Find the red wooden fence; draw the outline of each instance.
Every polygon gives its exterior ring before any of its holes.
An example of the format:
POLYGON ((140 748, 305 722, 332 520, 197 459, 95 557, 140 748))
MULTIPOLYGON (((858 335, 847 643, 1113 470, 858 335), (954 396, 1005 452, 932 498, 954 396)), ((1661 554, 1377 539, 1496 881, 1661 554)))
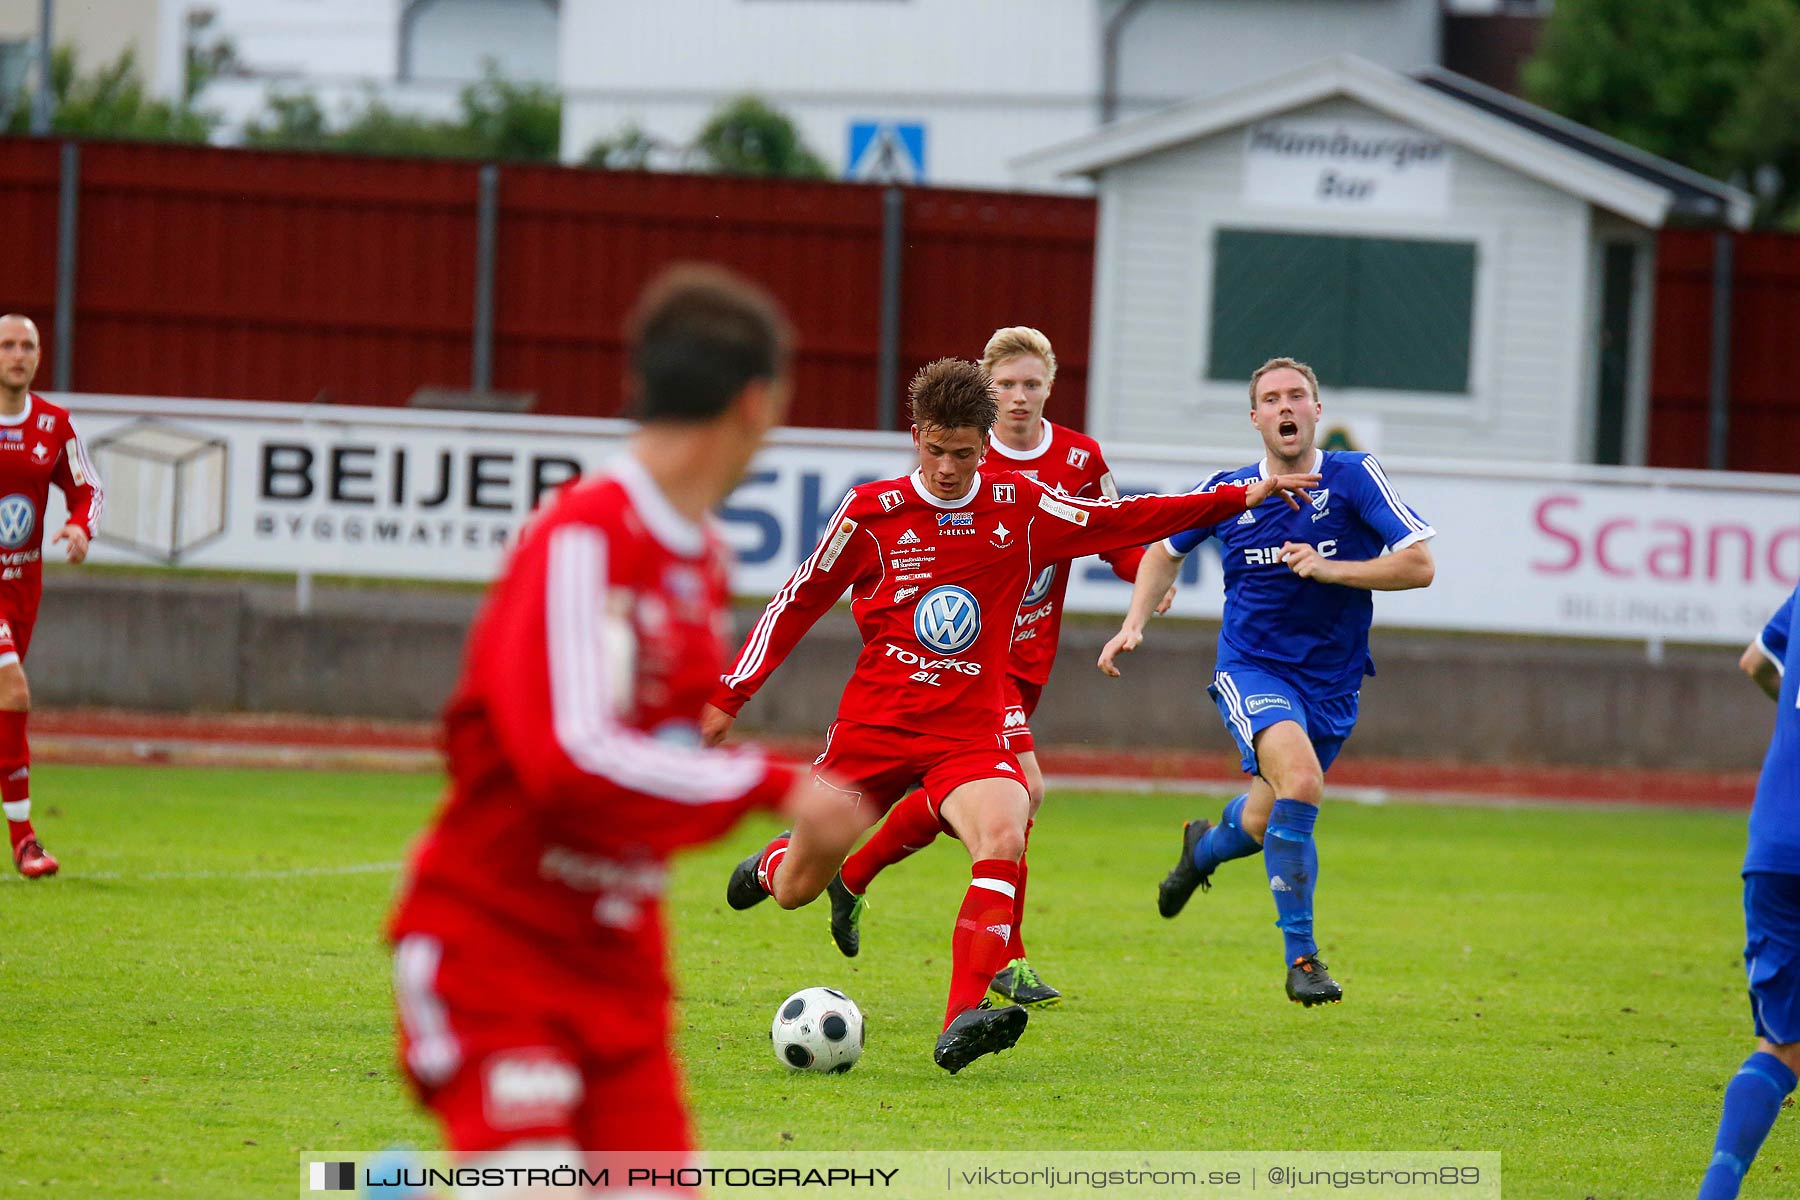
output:
MULTIPOLYGON (((472 376, 478 164, 90 141, 81 147, 72 391, 397 405, 422 386, 467 389, 472 376)), ((867 429, 877 421, 883 189, 869 186, 507 166, 499 174, 493 387, 534 393, 536 412, 611 416, 621 409, 622 323, 643 282, 669 261, 707 258, 761 279, 787 307, 798 329, 794 424, 867 429)), ((1084 419, 1095 210, 1088 199, 910 188, 906 195, 899 387, 925 361, 947 355, 974 357, 997 325, 1024 323, 1044 328, 1060 352, 1054 413, 1077 427, 1084 419)), ((51 385, 59 143, 0 138, 0 222, 19 233, 1 307, 37 314, 48 344, 39 386, 51 385)))
MULTIPOLYGON (((1800 473, 1800 393, 1789 356, 1800 343, 1800 235, 1750 232, 1733 238, 1727 467, 1733 470, 1800 473)), ((1653 466, 1701 468, 1707 467, 1714 280, 1714 233, 1671 229, 1659 239, 1648 461, 1653 466)))
MULTIPOLYGON (((160 395, 399 405, 421 387, 466 388, 471 384, 479 166, 471 163, 91 141, 81 146, 72 390, 160 395)), ((872 186, 507 166, 499 174, 492 385, 535 395, 537 412, 611 416, 621 408, 622 322, 641 285, 662 265, 679 259, 716 259, 764 281, 791 311, 799 333, 794 424, 863 429, 876 424, 880 338, 883 190, 872 186)), ((1096 207, 1092 199, 919 188, 905 194, 899 379, 936 356, 975 356, 994 327, 1024 322, 1046 330, 1059 350, 1055 417, 1081 427, 1085 414, 1096 207)), ((1731 368, 1731 467, 1744 470, 1800 471, 1800 404, 1786 352, 1800 337, 1800 235, 1760 233, 1736 237, 1731 368)), ((1662 235, 1658 262, 1649 459, 1654 466, 1705 466, 1712 296, 1712 233, 1675 230, 1662 235)), ((0 227, 14 233, 0 308, 35 314, 48 342, 40 385, 52 383, 60 142, 0 138, 0 227)))

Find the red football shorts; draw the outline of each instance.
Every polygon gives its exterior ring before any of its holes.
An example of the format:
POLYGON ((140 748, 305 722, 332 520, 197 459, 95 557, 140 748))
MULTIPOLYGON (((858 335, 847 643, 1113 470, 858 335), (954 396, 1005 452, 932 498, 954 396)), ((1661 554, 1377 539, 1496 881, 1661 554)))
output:
POLYGON ((521 957, 516 943, 465 937, 448 944, 429 934, 408 934, 395 947, 395 986, 403 1067, 421 1101, 436 1115, 444 1131, 446 1148, 461 1155, 498 1151, 522 1143, 555 1143, 587 1150, 676 1151, 684 1157, 693 1146, 678 1073, 668 1047, 666 987, 625 967, 615 985, 606 987, 536 956, 521 957))
POLYGON ((855 797, 858 806, 867 806, 877 815, 884 814, 910 787, 923 786, 932 798, 948 797, 958 786, 985 779, 1006 778, 1024 785, 1024 775, 1015 756, 999 734, 960 739, 838 720, 828 729, 826 750, 815 762, 815 770, 855 797))

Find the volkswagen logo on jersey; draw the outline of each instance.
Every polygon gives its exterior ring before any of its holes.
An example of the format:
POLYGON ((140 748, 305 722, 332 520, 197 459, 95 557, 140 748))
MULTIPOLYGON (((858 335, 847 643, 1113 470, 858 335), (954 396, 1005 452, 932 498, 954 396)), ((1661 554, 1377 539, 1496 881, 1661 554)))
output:
POLYGON ((1054 581, 1056 569, 1055 563, 1043 568, 1033 580, 1021 603, 1021 607, 1034 605, 1042 601, 1048 594, 1054 581))
POLYGON ((29 497, 23 494, 15 493, 0 499, 0 545, 8 549, 17 549, 27 542, 35 527, 35 509, 29 497))
POLYGON ((960 587, 947 585, 934 588, 922 597, 915 608, 914 627, 917 641, 939 654, 957 654, 967 649, 978 637, 981 625, 980 612, 974 595, 960 587))

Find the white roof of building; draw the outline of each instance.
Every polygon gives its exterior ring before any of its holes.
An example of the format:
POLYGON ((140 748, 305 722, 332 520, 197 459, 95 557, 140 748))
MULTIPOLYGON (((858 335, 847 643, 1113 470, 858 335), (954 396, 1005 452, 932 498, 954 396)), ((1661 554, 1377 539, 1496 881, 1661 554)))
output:
POLYGON ((1754 203, 1748 194, 1631 147, 1620 153, 1622 144, 1515 99, 1505 106, 1477 103, 1471 93, 1431 85, 1350 55, 1342 55, 1290 69, 1264 81, 1121 122, 1016 159, 1013 168, 1028 178, 1097 174, 1110 167, 1324 100, 1346 97, 1644 226, 1657 229, 1665 223, 1680 194, 1700 189, 1716 200, 1715 215, 1734 228, 1748 227, 1754 203))

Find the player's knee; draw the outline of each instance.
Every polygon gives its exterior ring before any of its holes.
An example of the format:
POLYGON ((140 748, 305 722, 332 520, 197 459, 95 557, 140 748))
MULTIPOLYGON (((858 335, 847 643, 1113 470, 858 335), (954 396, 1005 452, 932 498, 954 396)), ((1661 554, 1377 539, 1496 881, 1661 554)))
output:
POLYGON ((1790 1070, 1800 1076, 1800 1042, 1792 1042, 1779 1044, 1763 1042, 1759 1049, 1774 1056, 1784 1063, 1790 1070))
POLYGON ((28 711, 30 707, 29 685, 23 671, 15 663, 5 668, 0 668, 0 710, 9 711, 28 711))
POLYGON ((1278 798, 1295 800, 1314 805, 1319 805, 1323 794, 1323 772, 1315 767, 1288 768, 1271 781, 1278 798))
POLYGON ((1024 830, 1016 824, 990 826, 984 830, 974 856, 979 859, 1000 859, 1016 862, 1023 858, 1025 847, 1024 830))

